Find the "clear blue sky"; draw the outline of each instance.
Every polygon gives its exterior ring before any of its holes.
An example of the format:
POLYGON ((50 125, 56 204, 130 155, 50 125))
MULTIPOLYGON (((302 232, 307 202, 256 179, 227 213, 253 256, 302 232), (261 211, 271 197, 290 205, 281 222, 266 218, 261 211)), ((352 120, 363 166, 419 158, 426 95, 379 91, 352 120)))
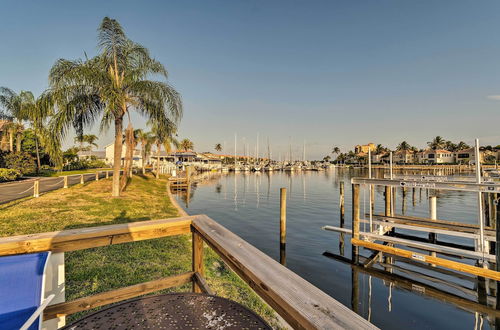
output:
MULTIPOLYGON (((448 139, 470 142, 477 136, 486 144, 500 144, 500 95, 500 68, 500 1, 442 0, 346 1, 235 1, 189 1, 3 1, 0 13, 0 86, 39 93, 46 88, 48 71, 57 58, 73 59, 96 53, 96 30, 104 15, 118 19, 131 39, 148 47, 156 58, 165 64, 170 74, 169 80, 182 94, 186 110, 179 135, 193 140, 198 151, 213 150, 213 144, 226 142, 226 151, 232 153, 236 131, 242 153, 242 136, 254 147, 258 131, 261 137, 261 147, 269 135, 274 155, 287 150, 290 136, 297 154, 306 139, 308 158, 321 158, 336 144, 345 150, 359 143, 374 142, 393 147, 403 139, 421 148, 434 136, 441 135, 448 139)), ((101 146, 111 141, 111 133, 99 140, 101 146)), ((136 127, 144 126, 144 120, 138 118, 136 127)))

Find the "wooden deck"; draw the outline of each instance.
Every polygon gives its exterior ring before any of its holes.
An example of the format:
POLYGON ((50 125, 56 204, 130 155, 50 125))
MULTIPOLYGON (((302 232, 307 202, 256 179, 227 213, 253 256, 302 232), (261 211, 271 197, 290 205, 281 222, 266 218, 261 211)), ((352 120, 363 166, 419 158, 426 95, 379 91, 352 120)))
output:
POLYGON ((19 236, 0 238, 0 256, 46 251, 63 252, 151 239, 175 235, 192 234, 192 271, 98 294, 52 305, 45 310, 44 320, 72 314, 117 302, 160 290, 192 282, 194 292, 212 293, 205 280, 203 262, 204 243, 214 250, 227 264, 235 272, 294 329, 375 329, 376 327, 340 303, 219 224, 205 215, 198 215, 169 219, 147 221, 19 236))

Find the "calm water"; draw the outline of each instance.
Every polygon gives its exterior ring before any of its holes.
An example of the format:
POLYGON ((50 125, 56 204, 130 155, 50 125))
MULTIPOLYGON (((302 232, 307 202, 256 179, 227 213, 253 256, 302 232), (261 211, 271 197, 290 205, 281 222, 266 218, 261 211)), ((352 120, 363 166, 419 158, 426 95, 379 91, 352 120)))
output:
MULTIPOLYGON (((340 256, 343 250, 346 258, 351 259, 350 236, 346 236, 344 249, 340 246, 340 234, 321 230, 324 225, 340 226, 339 205, 339 181, 345 181, 345 200, 346 228, 351 227, 351 177, 367 175, 361 170, 348 170, 334 169, 326 172, 274 173, 205 174, 204 179, 192 189, 189 198, 184 194, 177 197, 190 214, 205 213, 279 262, 279 188, 286 187, 288 191, 286 266, 379 327, 386 329, 410 328, 414 329, 433 328, 473 329, 482 325, 483 329, 494 328, 494 317, 485 313, 484 307, 474 302, 488 299, 484 294, 477 295, 477 280, 468 278, 458 278, 396 260, 393 268, 384 269, 383 265, 377 264, 366 270, 324 255, 326 251, 340 256), (440 279, 448 281, 451 285, 440 283, 440 279), (358 287, 358 293, 352 290, 353 286, 358 287)), ((438 218, 476 224, 477 200, 474 193, 446 192, 438 196, 438 218)), ((406 194, 403 207, 402 191, 398 190, 396 200, 396 214, 428 216, 427 192, 416 190, 413 198, 411 188, 406 194)), ((384 211, 383 191, 381 187, 375 193, 376 206, 375 213, 384 211)), ((361 212, 369 212, 368 190, 361 190, 361 212)), ((439 234, 439 239, 473 245, 471 241, 452 239, 439 234)), ((364 257, 371 254, 367 251, 363 251, 364 257)))

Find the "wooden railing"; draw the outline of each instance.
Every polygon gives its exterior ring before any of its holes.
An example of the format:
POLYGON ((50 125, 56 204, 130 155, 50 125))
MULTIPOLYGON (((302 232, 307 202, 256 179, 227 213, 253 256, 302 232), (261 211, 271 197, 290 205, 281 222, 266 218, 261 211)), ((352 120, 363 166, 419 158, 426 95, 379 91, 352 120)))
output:
POLYGON ((205 215, 198 215, 162 220, 156 220, 45 233, 10 237, 0 239, 0 256, 46 251, 64 252, 164 237, 192 233, 192 271, 98 294, 52 305, 45 310, 44 320, 68 315, 117 302, 160 290, 191 283, 195 292, 212 293, 205 280, 203 262, 204 243, 208 244, 227 264, 235 272, 294 329, 326 329, 341 328, 374 329, 373 325, 325 293, 205 215))

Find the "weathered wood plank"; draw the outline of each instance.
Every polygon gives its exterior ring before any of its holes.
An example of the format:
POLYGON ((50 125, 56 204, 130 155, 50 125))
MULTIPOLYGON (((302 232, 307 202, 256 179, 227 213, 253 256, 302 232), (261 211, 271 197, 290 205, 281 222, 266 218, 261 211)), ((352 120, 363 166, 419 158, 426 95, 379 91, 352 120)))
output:
POLYGON ((208 285, 204 277, 197 272, 195 272, 193 278, 201 290, 201 292, 213 295, 215 294, 208 285))
POLYGON ((259 250, 206 216, 202 215, 196 217, 193 221, 193 227, 201 234, 203 238, 243 280, 247 282, 251 287, 295 329, 335 329, 339 328, 372 329, 376 327, 316 287, 274 260, 259 250))
POLYGON ((68 315, 113 303, 161 290, 186 284, 192 281, 194 273, 192 272, 187 272, 182 274, 159 279, 122 288, 97 294, 92 296, 85 297, 74 300, 53 305, 47 307, 44 313, 44 320, 52 319, 53 318, 68 315))
POLYGON ((473 266, 462 263, 441 258, 422 254, 416 252, 388 246, 352 238, 350 242, 354 245, 360 246, 375 250, 408 258, 422 262, 428 263, 463 272, 492 279, 499 281, 500 279, 500 272, 495 271, 488 269, 473 266))
MULTIPOLYGON (((196 232, 196 230, 192 229, 193 233, 192 234, 192 271, 204 277, 203 247, 203 240, 199 233, 196 232)), ((200 293, 203 291, 198 282, 193 280, 193 292, 200 293)))
POLYGON ((123 243, 163 237, 188 233, 190 232, 190 227, 193 217, 184 217, 160 220, 155 220, 121 224, 68 230, 36 234, 0 238, 0 256, 45 251, 62 252, 123 243))

